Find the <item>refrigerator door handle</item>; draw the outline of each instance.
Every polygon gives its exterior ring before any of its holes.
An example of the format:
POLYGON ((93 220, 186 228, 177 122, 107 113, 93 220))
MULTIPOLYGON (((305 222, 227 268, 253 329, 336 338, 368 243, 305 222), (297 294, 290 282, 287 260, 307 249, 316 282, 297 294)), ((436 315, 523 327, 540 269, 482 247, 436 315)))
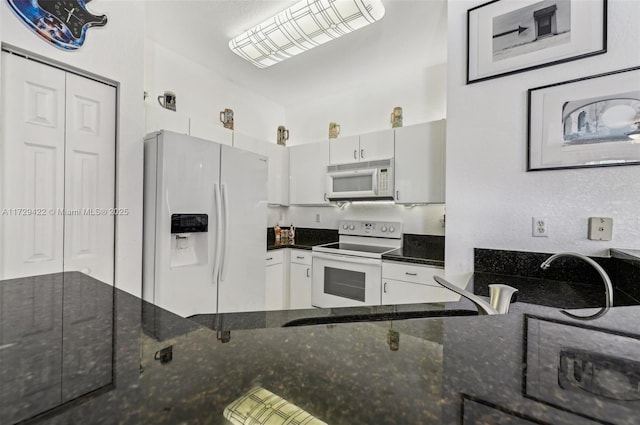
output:
POLYGON ((229 227, 228 220, 229 216, 228 199, 227 187, 224 183, 221 186, 222 197, 223 219, 223 230, 224 234, 222 237, 222 246, 220 250, 221 254, 220 267, 220 281, 224 281, 225 277, 225 270, 226 254, 225 252, 227 248, 229 237, 229 227))
POLYGON ((221 203, 221 199, 220 189, 217 183, 214 186, 214 212, 216 217, 215 222, 214 250, 213 265, 213 284, 217 284, 219 277, 220 256, 221 246, 221 239, 222 219, 221 214, 222 210, 221 203))

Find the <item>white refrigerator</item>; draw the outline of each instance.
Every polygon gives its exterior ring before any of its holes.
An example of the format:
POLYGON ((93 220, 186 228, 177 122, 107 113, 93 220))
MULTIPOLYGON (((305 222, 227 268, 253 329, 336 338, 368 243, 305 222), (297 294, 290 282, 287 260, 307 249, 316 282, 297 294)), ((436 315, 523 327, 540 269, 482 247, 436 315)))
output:
POLYGON ((265 310, 265 266, 267 199, 267 158, 250 152, 190 136, 163 130, 148 135, 145 139, 144 168, 144 206, 143 299, 184 317, 200 314, 265 310))

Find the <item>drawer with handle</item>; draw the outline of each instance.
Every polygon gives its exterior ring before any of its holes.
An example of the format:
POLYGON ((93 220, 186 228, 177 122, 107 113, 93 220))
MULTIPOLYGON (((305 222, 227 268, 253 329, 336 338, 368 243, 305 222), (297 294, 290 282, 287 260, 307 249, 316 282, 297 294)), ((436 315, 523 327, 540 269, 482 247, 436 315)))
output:
POLYGON ((284 250, 272 250, 266 252, 266 266, 283 263, 284 257, 283 258, 284 250))
POLYGON ((300 250, 292 249, 290 253, 290 259, 291 263, 310 265, 312 264, 312 251, 300 250))
POLYGON ((422 265, 418 265, 383 261, 382 268, 382 275, 383 279, 389 279, 422 284, 439 287, 432 277, 435 275, 444 275, 444 269, 439 267, 422 265))

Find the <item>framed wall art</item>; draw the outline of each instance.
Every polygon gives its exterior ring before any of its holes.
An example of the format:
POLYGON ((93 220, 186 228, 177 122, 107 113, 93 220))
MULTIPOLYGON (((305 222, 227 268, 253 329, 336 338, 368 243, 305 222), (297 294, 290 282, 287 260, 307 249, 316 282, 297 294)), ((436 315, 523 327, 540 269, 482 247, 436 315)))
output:
POLYGON ((467 84, 473 83, 587 57, 604 53, 607 49, 607 0, 524 0, 520 1, 494 0, 467 10, 467 84))
POLYGON ((527 171, 570 168, 580 168, 640 164, 640 66, 540 87, 528 90, 528 160, 527 171))

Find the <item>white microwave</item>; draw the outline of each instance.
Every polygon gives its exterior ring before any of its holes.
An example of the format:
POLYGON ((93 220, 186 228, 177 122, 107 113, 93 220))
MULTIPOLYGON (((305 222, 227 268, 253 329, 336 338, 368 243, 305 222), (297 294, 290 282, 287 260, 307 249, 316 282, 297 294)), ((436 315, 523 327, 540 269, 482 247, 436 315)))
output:
POLYGON ((336 201, 347 200, 394 200, 394 176, 393 159, 353 163, 349 164, 331 165, 327 167, 327 199, 336 201))

